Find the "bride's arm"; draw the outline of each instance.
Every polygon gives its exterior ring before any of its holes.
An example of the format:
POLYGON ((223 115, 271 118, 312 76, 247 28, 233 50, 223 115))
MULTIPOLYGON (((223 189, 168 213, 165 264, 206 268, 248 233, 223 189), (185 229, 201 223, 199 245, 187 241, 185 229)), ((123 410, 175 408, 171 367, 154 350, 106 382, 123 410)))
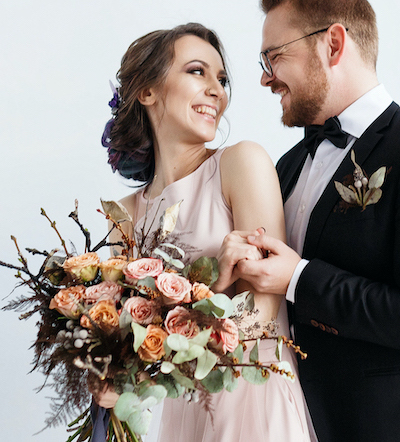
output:
MULTIPOLYGON (((226 149, 221 158, 221 177, 223 194, 232 211, 235 231, 247 231, 242 235, 238 232, 233 240, 237 242, 237 253, 244 256, 253 253, 249 258, 253 257, 255 252, 247 243, 247 235, 259 228, 264 228, 267 234, 284 241, 286 240, 283 207, 279 183, 275 168, 269 156, 261 145, 248 141, 244 141, 226 149)), ((282 297, 271 295, 263 299, 264 307, 275 317, 282 297)), ((238 281, 236 289, 238 293, 246 289, 250 289, 257 295, 253 287, 244 281, 238 281)))

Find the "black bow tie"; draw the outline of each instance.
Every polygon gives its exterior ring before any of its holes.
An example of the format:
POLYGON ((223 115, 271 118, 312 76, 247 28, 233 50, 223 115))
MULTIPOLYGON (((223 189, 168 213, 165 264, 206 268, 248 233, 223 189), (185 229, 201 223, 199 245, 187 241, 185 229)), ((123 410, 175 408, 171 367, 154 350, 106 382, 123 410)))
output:
POLYGON ((320 144, 324 139, 327 139, 333 143, 336 147, 344 149, 347 145, 348 134, 341 129, 340 122, 336 116, 330 118, 322 125, 312 125, 305 128, 305 137, 303 141, 304 145, 309 152, 312 158, 314 158, 316 150, 320 144))

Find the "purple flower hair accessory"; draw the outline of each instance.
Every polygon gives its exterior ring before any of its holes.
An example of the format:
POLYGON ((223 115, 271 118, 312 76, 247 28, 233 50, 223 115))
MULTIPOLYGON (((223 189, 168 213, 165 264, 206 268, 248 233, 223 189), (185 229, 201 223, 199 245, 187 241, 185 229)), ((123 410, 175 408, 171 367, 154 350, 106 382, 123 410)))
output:
POLYGON ((109 105, 112 109, 112 114, 115 115, 119 107, 121 100, 120 96, 119 95, 118 90, 110 80, 109 82, 110 86, 113 93, 113 98, 109 101, 109 105))

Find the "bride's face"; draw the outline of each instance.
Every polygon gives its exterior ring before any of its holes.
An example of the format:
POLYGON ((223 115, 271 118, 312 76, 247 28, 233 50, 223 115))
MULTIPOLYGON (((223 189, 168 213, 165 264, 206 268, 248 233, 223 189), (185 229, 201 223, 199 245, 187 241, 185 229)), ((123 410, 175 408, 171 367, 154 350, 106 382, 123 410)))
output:
POLYGON ((174 60, 165 81, 159 90, 154 93, 155 100, 152 106, 148 106, 148 111, 155 131, 156 137, 190 143, 204 143, 214 139, 220 119, 228 104, 228 99, 226 90, 227 82, 227 77, 221 57, 215 48, 207 42, 196 36, 188 35, 177 40, 174 47, 175 51, 174 60))

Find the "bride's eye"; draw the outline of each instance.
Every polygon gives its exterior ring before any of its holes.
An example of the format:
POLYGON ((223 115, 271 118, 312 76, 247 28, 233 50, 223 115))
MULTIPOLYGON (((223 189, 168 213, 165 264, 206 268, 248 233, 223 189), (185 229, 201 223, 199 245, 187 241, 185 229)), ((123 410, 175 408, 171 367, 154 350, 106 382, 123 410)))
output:
POLYGON ((228 78, 226 77, 221 77, 219 80, 220 83, 224 88, 228 86, 229 82, 228 78))
POLYGON ((198 75, 204 75, 204 69, 201 67, 194 67, 190 69, 189 69, 188 73, 198 75))

